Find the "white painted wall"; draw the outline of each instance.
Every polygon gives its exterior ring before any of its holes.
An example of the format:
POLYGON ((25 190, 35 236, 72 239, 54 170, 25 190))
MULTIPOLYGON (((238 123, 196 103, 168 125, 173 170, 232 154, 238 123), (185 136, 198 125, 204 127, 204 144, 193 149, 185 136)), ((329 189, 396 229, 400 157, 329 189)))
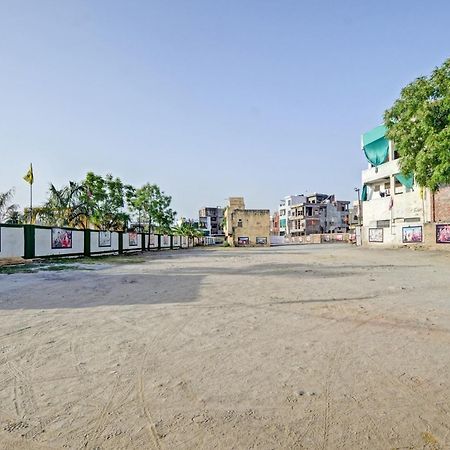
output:
POLYGON ((129 233, 123 233, 123 249, 126 250, 141 250, 142 248, 142 235, 138 233, 137 234, 137 246, 130 246, 129 243, 129 233))
POLYGON ((55 255, 74 254, 84 254, 84 232, 81 230, 72 230, 72 248, 53 249, 51 248, 52 242, 51 243, 52 229, 50 228, 35 228, 35 257, 55 255))
POLYGON ((422 222, 407 222, 403 223, 397 223, 392 226, 387 228, 383 228, 383 242, 369 242, 369 228, 377 228, 375 227, 362 227, 362 244, 374 247, 381 247, 379 246, 391 247, 409 245, 407 246, 416 245, 422 245, 425 238, 424 236, 425 232, 422 222), (415 226, 422 226, 422 237, 423 241, 415 243, 403 243, 403 227, 413 227, 415 226))
POLYGON ((188 237, 186 236, 182 236, 181 240, 182 244, 182 248, 188 248, 188 237))
POLYGON ((176 247, 180 247, 181 241, 180 236, 173 236, 173 245, 174 249, 176 247))
POLYGON ((119 250, 119 234, 116 232, 111 232, 111 247, 101 247, 97 244, 99 244, 99 231, 90 231, 90 249, 91 253, 104 252, 109 252, 107 251, 116 252, 119 250))
POLYGON ((0 254, 0 258, 5 257, 24 257, 24 231, 22 227, 1 227, 0 229, 1 237, 0 254))
POLYGON ((161 235, 161 248, 170 248, 170 236, 166 235, 161 235))

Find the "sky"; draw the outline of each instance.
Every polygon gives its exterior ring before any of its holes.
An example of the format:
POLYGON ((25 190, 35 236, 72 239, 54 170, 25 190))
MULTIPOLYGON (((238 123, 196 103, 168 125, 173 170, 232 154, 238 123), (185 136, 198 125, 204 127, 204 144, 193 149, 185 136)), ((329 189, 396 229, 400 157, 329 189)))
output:
POLYGON ((398 97, 402 87, 421 75, 426 75, 450 56, 450 3, 446 1, 382 0, 375 2, 354 1, 252 0, 0 0, 0 193, 15 187, 15 202, 27 207, 30 187, 22 179, 32 161, 34 170, 34 204, 45 202, 50 182, 59 188, 70 180, 82 180, 89 170, 102 175, 110 173, 137 187, 147 182, 156 183, 173 198, 173 208, 183 217, 197 217, 199 207, 225 205, 229 196, 245 196, 246 207, 276 209, 280 199, 287 195, 318 192, 335 193, 340 200, 355 200, 354 188, 360 185, 361 170, 368 167, 360 147, 360 134, 382 123, 383 113, 398 97))

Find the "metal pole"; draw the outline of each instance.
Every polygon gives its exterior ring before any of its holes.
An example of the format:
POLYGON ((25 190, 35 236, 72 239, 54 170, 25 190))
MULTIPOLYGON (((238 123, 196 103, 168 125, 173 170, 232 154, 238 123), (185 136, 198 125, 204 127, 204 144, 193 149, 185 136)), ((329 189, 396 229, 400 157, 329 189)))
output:
POLYGON ((30 183, 30 225, 32 222, 33 213, 32 200, 32 183, 30 183))

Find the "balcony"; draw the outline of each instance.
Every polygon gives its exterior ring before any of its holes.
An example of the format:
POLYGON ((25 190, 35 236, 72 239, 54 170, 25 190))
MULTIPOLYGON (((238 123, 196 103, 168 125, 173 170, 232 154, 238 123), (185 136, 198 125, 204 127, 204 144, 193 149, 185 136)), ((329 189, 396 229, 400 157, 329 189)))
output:
POLYGON ((394 174, 400 173, 399 159, 394 160, 386 162, 377 167, 372 167, 362 171, 362 184, 369 184, 385 178, 389 177, 394 174))

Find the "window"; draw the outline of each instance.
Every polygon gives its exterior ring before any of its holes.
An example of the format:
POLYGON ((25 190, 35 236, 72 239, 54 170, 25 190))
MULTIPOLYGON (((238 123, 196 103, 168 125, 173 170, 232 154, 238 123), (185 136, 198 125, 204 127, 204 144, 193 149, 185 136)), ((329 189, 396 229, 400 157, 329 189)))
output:
POLYGON ((390 220, 381 220, 377 221, 377 228, 386 228, 390 227, 390 220))
POLYGON ((242 227, 243 226, 242 221, 242 219, 239 219, 237 225, 238 227, 242 227))

